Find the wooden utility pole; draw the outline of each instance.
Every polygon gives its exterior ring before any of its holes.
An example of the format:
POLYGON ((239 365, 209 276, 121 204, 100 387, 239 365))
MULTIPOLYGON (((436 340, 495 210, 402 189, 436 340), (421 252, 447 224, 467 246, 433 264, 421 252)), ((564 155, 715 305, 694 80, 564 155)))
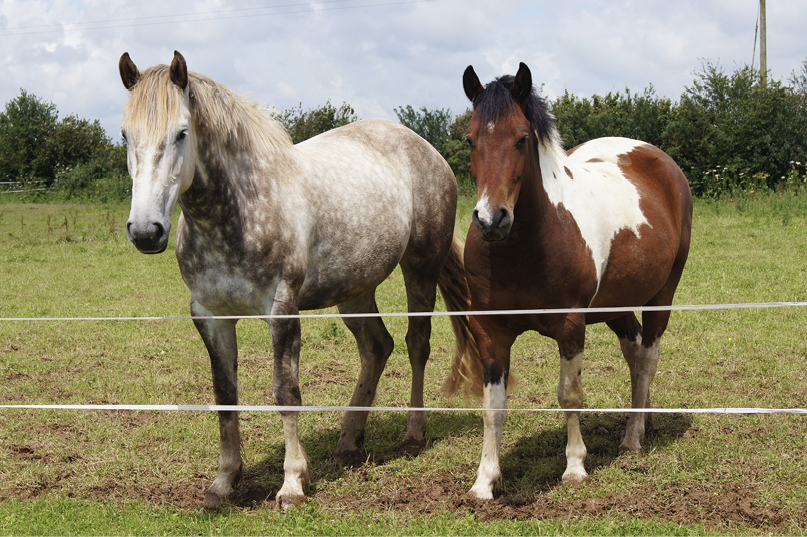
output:
POLYGON ((766 39, 766 0, 760 0, 760 72, 762 85, 765 86, 767 79, 767 62, 766 39))

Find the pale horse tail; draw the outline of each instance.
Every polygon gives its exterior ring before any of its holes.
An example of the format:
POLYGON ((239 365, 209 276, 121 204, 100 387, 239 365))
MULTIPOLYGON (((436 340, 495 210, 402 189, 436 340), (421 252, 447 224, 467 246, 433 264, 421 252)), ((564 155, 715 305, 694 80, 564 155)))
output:
MULTIPOLYGON (((444 385, 443 389, 448 395, 453 395, 463 386, 466 396, 470 393, 481 397, 484 377, 480 353, 475 339, 470 330, 468 315, 450 316, 456 342, 454 361, 451 372, 444 385)), ((442 295, 448 311, 469 311, 470 305, 470 294, 465 274, 464 259, 464 242, 455 228, 448 258, 439 276, 438 285, 442 295)))

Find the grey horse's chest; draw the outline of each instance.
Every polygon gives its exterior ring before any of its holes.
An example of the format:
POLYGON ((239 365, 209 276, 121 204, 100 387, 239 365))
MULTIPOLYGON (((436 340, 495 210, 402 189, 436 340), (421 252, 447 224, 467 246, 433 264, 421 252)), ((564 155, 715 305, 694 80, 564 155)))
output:
POLYGON ((266 305, 270 301, 283 270, 282 263, 285 257, 282 252, 274 251, 270 244, 262 245, 249 241, 245 235, 236 235, 223 228, 215 228, 201 232, 181 222, 178 230, 177 245, 177 257, 181 274, 192 295, 193 299, 210 311, 222 315, 248 315, 265 313, 266 305))

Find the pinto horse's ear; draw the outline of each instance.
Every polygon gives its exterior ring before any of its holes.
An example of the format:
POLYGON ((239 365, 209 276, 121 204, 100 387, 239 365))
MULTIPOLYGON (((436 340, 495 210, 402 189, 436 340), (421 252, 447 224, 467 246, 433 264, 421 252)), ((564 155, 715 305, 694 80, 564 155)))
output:
POLYGON ((513 95, 518 102, 523 103, 528 98, 532 91, 533 87, 531 73, 528 67, 522 62, 519 64, 519 69, 514 79, 512 91, 513 95))
POLYGON ((140 72, 129 56, 128 52, 124 52, 119 61, 119 70, 122 81, 127 90, 131 90, 138 81, 140 77, 140 72))
POLYGON ((188 75, 187 66, 184 58, 176 49, 174 52, 174 57, 171 63, 169 72, 170 80, 182 90, 186 90, 188 83, 188 75))
POLYGON ((480 82, 472 66, 470 64, 463 73, 463 85, 466 96, 474 103, 476 97, 484 91, 484 88, 480 82))

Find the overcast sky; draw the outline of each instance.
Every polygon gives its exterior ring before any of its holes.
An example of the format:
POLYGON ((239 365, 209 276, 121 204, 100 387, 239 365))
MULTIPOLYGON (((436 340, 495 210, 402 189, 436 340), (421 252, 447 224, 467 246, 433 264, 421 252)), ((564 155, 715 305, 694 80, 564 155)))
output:
MULTIPOLYGON (((456 115, 469 106, 460 83, 465 66, 472 64, 483 83, 503 74, 514 74, 521 60, 531 68, 534 81, 550 99, 568 91, 581 97, 629 88, 636 93, 652 83, 658 94, 677 100, 705 59, 720 64, 728 72, 751 62, 759 0, 555 0, 551 1, 465 0, 212 0, 197 2, 142 0, 32 1, 0 0, 0 104, 4 105, 23 89, 57 105, 61 118, 71 113, 87 119, 99 119, 113 140, 118 141, 121 111, 127 95, 118 75, 118 58, 126 50, 141 69, 160 63, 169 63, 176 48, 186 57, 188 68, 281 110, 299 105, 306 109, 326 103, 350 103, 361 118, 380 117, 395 119, 394 108, 410 104, 415 107, 448 108, 456 115)), ((767 0, 768 66, 774 78, 785 80, 807 59, 807 0, 767 0)))

